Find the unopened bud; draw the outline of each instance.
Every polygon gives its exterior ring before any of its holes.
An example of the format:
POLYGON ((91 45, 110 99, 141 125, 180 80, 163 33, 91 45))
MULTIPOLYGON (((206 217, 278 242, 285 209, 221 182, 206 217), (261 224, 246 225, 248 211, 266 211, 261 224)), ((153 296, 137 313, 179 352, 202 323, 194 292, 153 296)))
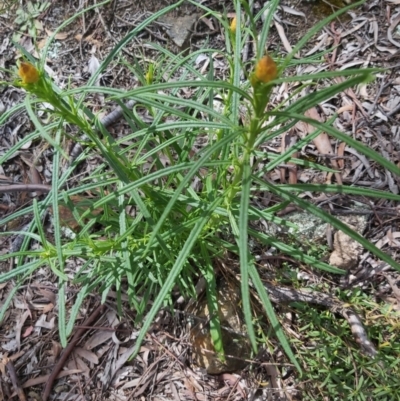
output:
POLYGON ((251 77, 251 83, 253 87, 258 83, 262 82, 263 83, 267 83, 275 79, 278 75, 278 71, 277 66, 275 62, 269 55, 266 55, 260 59, 257 63, 254 71, 251 77))
POLYGON ((232 34, 233 32, 233 35, 236 31, 237 21, 236 15, 232 20, 230 26, 230 30, 232 34))
POLYGON ((21 62, 19 68, 18 73, 22 80, 23 84, 31 84, 36 83, 39 79, 39 73, 37 69, 30 63, 25 62, 21 62))

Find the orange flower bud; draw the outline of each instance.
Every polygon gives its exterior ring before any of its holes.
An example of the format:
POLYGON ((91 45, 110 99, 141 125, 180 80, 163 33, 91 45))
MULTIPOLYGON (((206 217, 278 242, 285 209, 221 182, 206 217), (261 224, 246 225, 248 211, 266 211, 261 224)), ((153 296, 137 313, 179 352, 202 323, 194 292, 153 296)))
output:
POLYGON ((31 84, 36 83, 39 79, 39 73, 38 71, 31 63, 21 62, 19 68, 18 73, 22 80, 23 84, 31 84))
POLYGON ((230 31, 234 34, 236 31, 237 22, 236 15, 232 20, 230 26, 230 31))
POLYGON ((278 75, 277 65, 274 61, 269 55, 265 55, 265 56, 261 58, 258 62, 255 67, 254 73, 252 75, 251 82, 254 87, 258 82, 267 83, 275 79, 278 75))

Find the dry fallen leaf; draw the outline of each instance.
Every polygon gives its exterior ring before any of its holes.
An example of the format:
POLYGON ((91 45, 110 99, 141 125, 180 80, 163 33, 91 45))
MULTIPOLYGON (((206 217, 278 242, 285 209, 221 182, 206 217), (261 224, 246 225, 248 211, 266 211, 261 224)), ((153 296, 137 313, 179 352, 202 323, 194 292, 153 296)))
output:
MULTIPOLYGON (((313 141, 318 150, 320 154, 325 155, 335 155, 329 137, 326 133, 323 132, 317 136, 313 141)), ((316 108, 314 107, 304 113, 306 117, 308 117, 321 122, 323 121, 316 108)), ((338 185, 342 185, 342 179, 340 173, 335 173, 335 177, 338 185)), ((317 129, 309 124, 305 124, 307 128, 308 133, 312 133, 317 129)), ((333 169, 340 169, 336 160, 332 159, 331 162, 333 169)))
POLYGON ((37 42, 37 46, 39 50, 40 48, 40 50, 44 48, 47 42, 47 38, 44 38, 37 42))
MULTIPOLYGON (((55 39, 58 40, 64 40, 68 38, 68 33, 64 32, 59 32, 55 35, 55 39)), ((49 37, 53 35, 54 32, 48 29, 45 29, 46 32, 49 37)))
POLYGON ((42 314, 37 321, 36 320, 35 327, 37 327, 44 328, 50 330, 54 329, 55 325, 55 316, 52 317, 48 323, 47 318, 47 316, 43 314, 42 314))
MULTIPOLYGON (((345 142, 341 142, 337 148, 337 155, 338 157, 342 157, 344 156, 344 152, 346 147, 346 143, 345 142)), ((337 159, 339 160, 337 162, 339 167, 342 171, 344 168, 344 159, 337 159)))
POLYGON ((99 360, 96 354, 86 349, 80 347, 76 347, 74 350, 74 353, 94 364, 98 364, 99 362, 99 360))
POLYGON ((90 369, 88 365, 76 354, 75 349, 72 354, 72 359, 68 360, 67 367, 72 370, 73 369, 77 368, 81 370, 84 376, 88 378, 90 377, 90 369))
MULTIPOLYGON (((90 208, 94 201, 94 200, 78 195, 70 196, 70 200, 73 206, 69 207, 68 205, 61 203, 59 205, 59 218, 62 225, 67 227, 76 232, 81 228, 81 224, 77 222, 70 207, 73 207, 78 213, 80 215, 85 212, 90 208)), ((103 209, 96 209, 91 212, 91 216, 96 216, 102 213, 103 209)), ((53 213, 52 207, 50 208, 51 215, 53 213)))
POLYGON ((33 326, 31 324, 29 327, 25 329, 24 333, 22 334, 22 338, 26 338, 27 337, 31 334, 33 330, 33 326))
POLYGON ((18 350, 20 348, 20 344, 21 334, 22 328, 25 322, 28 317, 32 317, 30 310, 29 309, 24 312, 24 313, 20 315, 19 319, 16 321, 15 330, 15 338, 18 350))
POLYGON ((99 46, 99 48, 102 44, 102 42, 98 40, 93 38, 93 35, 91 35, 83 37, 83 35, 81 34, 77 34, 76 36, 75 34, 75 39, 80 42, 82 40, 83 40, 95 46, 99 46))

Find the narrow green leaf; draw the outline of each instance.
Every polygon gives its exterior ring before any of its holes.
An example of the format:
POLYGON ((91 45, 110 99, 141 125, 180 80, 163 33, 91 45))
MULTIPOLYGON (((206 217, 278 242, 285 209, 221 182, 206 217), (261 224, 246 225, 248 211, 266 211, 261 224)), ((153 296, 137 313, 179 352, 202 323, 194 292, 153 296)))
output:
POLYGON ((74 325, 82 304, 87 295, 89 294, 88 291, 89 284, 85 283, 81 288, 70 310, 70 314, 68 324, 66 325, 65 332, 66 337, 68 338, 71 334, 74 328, 74 325))
POLYGON ((249 273, 254 286, 261 300, 270 322, 286 354, 295 366, 301 375, 302 370, 299 364, 290 347, 290 345, 286 337, 278 320, 268 295, 253 262, 249 263, 249 273))
POLYGON ((196 173, 205 162, 208 161, 212 154, 217 150, 221 148, 232 141, 239 133, 236 131, 217 142, 204 151, 202 155, 197 162, 195 162, 178 187, 175 191, 173 195, 170 199, 156 225, 150 238, 144 253, 146 255, 149 249, 152 245, 155 238, 168 215, 169 214, 181 193, 186 187, 189 182, 196 173))
POLYGON ((58 326, 59 330, 60 342, 64 349, 67 345, 66 323, 66 319, 65 290, 65 282, 64 282, 60 280, 59 282, 58 297, 58 326))
MULTIPOLYGON (((280 164, 288 160, 293 153, 299 151, 306 145, 316 138, 322 131, 320 128, 311 133, 307 135, 302 139, 288 149, 283 153, 275 158, 271 161, 264 167, 265 171, 271 171, 280 164)), ((337 116, 333 116, 326 124, 330 124, 337 116)))
MULTIPOLYGON (((7 272, 0 274, 0 283, 3 283, 8 281, 22 274, 25 276, 28 276, 27 272, 32 272, 41 266, 44 265, 44 261, 40 259, 38 259, 31 262, 14 267, 13 269, 7 272)), ((32 256, 32 253, 27 254, 27 256, 32 256)), ((7 255, 9 259, 10 257, 11 259, 12 255, 7 255)))
POLYGON ((250 184, 251 170, 249 153, 246 152, 244 158, 243 163, 242 186, 240 206, 239 210, 238 235, 238 243, 240 263, 241 284, 241 288, 243 311, 248 333, 254 352, 257 352, 257 346, 254 328, 252 321, 252 316, 250 303, 249 280, 249 268, 251 263, 248 246, 248 214, 250 194, 250 184))
POLYGON ((209 252, 202 240, 200 244, 202 256, 206 264, 203 266, 199 265, 199 267, 207 284, 206 287, 206 293, 210 319, 210 334, 216 352, 222 363, 225 362, 225 354, 222 339, 222 335, 219 316, 219 310, 217 290, 216 279, 213 265, 210 259, 209 252))

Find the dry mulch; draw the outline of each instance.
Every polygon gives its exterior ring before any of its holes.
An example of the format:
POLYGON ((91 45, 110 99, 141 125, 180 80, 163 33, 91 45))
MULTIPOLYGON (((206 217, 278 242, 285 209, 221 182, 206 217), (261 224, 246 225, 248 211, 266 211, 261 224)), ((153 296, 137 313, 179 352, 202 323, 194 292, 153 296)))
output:
MULTIPOLYGON (((99 298, 94 294, 81 309, 70 341, 74 346, 67 361, 60 363, 62 352, 57 333, 57 294, 56 279, 49 271, 39 270, 15 296, 2 324, 0 334, 2 377, 0 399, 12 399, 15 386, 20 388, 19 399, 41 400, 50 376, 58 366, 63 369, 50 392, 53 400, 218 400, 265 399, 268 390, 263 384, 270 380, 276 386, 291 387, 290 379, 283 383, 275 378, 276 371, 258 360, 254 360, 254 369, 212 376, 193 363, 186 314, 162 311, 136 358, 127 362, 138 331, 133 323, 135 318, 127 307, 122 317, 117 315, 114 294, 110 293, 104 308, 99 309, 99 298)), ((340 114, 336 126, 400 165, 400 130, 398 122, 400 111, 400 78, 398 74, 400 39, 396 37, 396 28, 399 21, 400 6, 398 1, 373 1, 350 13, 349 18, 331 24, 309 42, 308 55, 337 44, 337 50, 327 55, 323 63, 294 67, 289 73, 306 74, 333 69, 346 69, 356 67, 384 67, 389 69, 378 73, 376 81, 345 93, 321 105, 317 112, 326 119, 336 112, 340 114)), ((168 2, 147 2, 115 1, 83 16, 59 35, 48 55, 49 72, 60 87, 81 85, 88 79, 93 58, 104 59, 116 43, 134 26, 168 2)), ((398 195, 399 179, 348 147, 337 144, 336 152, 344 183, 387 190, 398 195)), ((22 152, 0 167, 0 184, 24 183, 47 184, 51 183, 51 151, 44 145, 39 150, 27 143, 22 152), (34 163, 38 158, 42 161, 39 165, 34 163)), ((291 1, 278 11, 271 34, 269 51, 287 52, 313 23, 310 5, 300 1, 291 1)), ((365 236, 398 259, 400 207, 398 203, 384 200, 368 201, 361 199, 372 213, 365 236)), ((37 45, 40 49, 47 37, 66 19, 90 4, 83 2, 53 2, 36 17, 39 32, 37 45)), ((9 119, 0 129, 0 155, 28 134, 31 126, 27 116, 22 112, 9 119)), ((151 57, 154 53, 145 46, 151 40, 173 47, 162 24, 154 24, 151 28, 138 36, 136 41, 127 47, 124 56, 130 61, 133 54, 151 57)), ((11 68, 20 57, 10 41, 15 15, 11 12, 0 17, 0 67, 11 68)), ((101 84, 122 88, 132 88, 138 84, 128 70, 116 66, 103 75, 101 84)), ((4 216, 32 201, 26 192, 1 194, 0 214, 4 216)), ((361 283, 367 271, 367 280, 378 279, 370 274, 378 263, 367 253, 361 256, 362 263, 351 272, 361 283)), ((23 92, 10 86, 2 92, 0 104, 4 111, 23 100, 23 92)), ((210 30, 210 22, 198 22, 191 44, 192 48, 201 48, 210 30)), ((297 175, 299 182, 329 182, 332 177, 304 170, 297 175)), ((272 102, 279 102, 296 88, 296 83, 276 88, 272 102)), ((20 45, 35 56, 36 51, 32 37, 24 33, 19 40, 20 45)), ((313 200, 335 208, 343 207, 343 199, 324 199, 313 200)), ((395 274, 393 279, 381 279, 381 287, 396 294, 395 274)), ((222 47, 222 32, 218 29, 209 36, 212 45, 222 47)), ((287 179, 287 172, 278 169, 268 178, 280 183, 287 179)), ((0 285, 0 297, 3 301, 12 289, 12 282, 0 285)), ((280 141, 262 145, 265 150, 278 152, 282 150, 280 141)), ((312 143, 304 151, 304 157, 319 156, 318 151, 312 143)), ((3 253, 9 252, 12 242, 5 238, 0 245, 3 253)), ((20 229, 27 222, 23 220, 8 225, 7 230, 20 229)), ((101 99, 93 98, 93 111, 104 107, 101 99)), ((79 289, 70 287, 67 294, 72 303, 79 289)), ((202 4, 222 10, 220 2, 207 1, 202 4)), ((293 134, 300 137, 307 128, 299 126, 293 134)), ((14 266, 11 262, 2 264, 1 271, 7 271, 14 266)), ((181 10, 180 14, 191 13, 191 5, 181 10)), ((277 392, 274 399, 290 397, 277 392)), ((9 78, 6 73, 0 72, 4 81, 9 78)), ((251 48, 247 56, 251 59, 251 48)))

